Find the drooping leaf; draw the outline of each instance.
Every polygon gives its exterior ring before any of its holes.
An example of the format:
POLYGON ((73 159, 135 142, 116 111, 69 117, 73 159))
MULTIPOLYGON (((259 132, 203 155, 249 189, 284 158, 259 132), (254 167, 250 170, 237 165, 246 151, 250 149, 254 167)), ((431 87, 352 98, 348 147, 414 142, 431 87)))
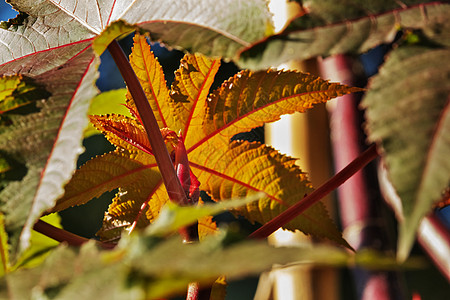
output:
MULTIPOLYGON (((133 64, 144 87, 148 91, 149 101, 162 127, 174 124, 176 130, 181 130, 180 141, 184 141, 188 155, 188 159, 194 175, 198 177, 201 184, 200 188, 210 193, 214 200, 219 202, 234 197, 245 197, 258 192, 268 193, 266 197, 238 212, 254 222, 265 223, 302 198, 312 190, 306 176, 294 165, 295 160, 280 154, 267 146, 256 143, 229 142, 233 135, 276 120, 283 114, 298 111, 302 112, 318 103, 322 103, 337 96, 361 90, 329 82, 312 75, 289 71, 241 72, 226 82, 216 91, 207 97, 208 92, 218 65, 218 61, 197 55, 188 55, 183 59, 170 93, 162 82, 163 75, 145 39, 136 34, 134 51, 140 54, 131 58, 136 60, 133 64), (184 116, 180 125, 171 117, 175 111, 177 116, 184 116), (151 72, 156 75, 146 76, 151 72), (170 122, 165 119, 168 114, 170 122)), ((114 201, 105 217, 106 229, 115 236, 114 224, 116 218, 120 227, 137 222, 137 212, 142 210, 139 216, 148 215, 148 211, 153 210, 149 217, 150 222, 157 214, 160 208, 168 199, 161 180, 134 190, 127 184, 126 188, 117 181, 117 187, 122 188, 123 194, 114 201), (130 214, 125 213, 124 204, 130 210, 130 214)), ((109 119, 102 117, 95 117, 96 124, 102 123, 102 129, 106 135, 118 148, 135 149, 139 152, 145 151, 144 142, 146 138, 138 121, 128 122, 125 127, 120 123, 127 118, 113 116, 109 119), (123 140, 131 139, 123 146, 123 140), (107 127, 116 122, 112 129, 107 127), (134 125, 133 129, 126 128, 134 125)), ((328 238, 342 244, 347 245, 331 220, 324 206, 319 203, 286 227, 292 230, 299 229, 309 234, 328 238)), ((128 105, 133 105, 129 98, 128 105)), ((145 160, 139 163, 146 165, 145 160)), ((131 159, 139 160, 138 156, 131 159)), ((81 189, 79 194, 85 194, 81 189)))
POLYGON ((426 36, 438 43, 449 45, 448 29, 450 6, 446 1, 420 1, 414 0, 400 1, 385 1, 381 0, 369 1, 322 1, 311 0, 303 2, 309 13, 295 19, 280 33, 269 37, 254 44, 240 54, 239 63, 241 67, 259 69, 283 63, 292 60, 302 60, 318 56, 327 56, 346 53, 361 53, 383 43, 389 43, 393 41, 399 29, 422 30, 426 36))
POLYGON ((0 151, 24 163, 28 170, 22 181, 13 181, 0 192, 1 211, 5 214, 5 222, 8 233, 13 236, 11 242, 15 253, 18 249, 23 250, 27 248, 31 227, 44 211, 52 207, 56 199, 64 193, 63 186, 70 178, 71 172, 75 167, 77 157, 82 151, 81 142, 82 132, 87 123, 86 113, 89 105, 89 101, 97 91, 93 84, 96 78, 97 62, 94 58, 88 46, 80 44, 76 57, 69 60, 65 60, 60 66, 40 69, 38 64, 51 58, 41 52, 23 61, 17 60, 0 65, 0 74, 20 71, 27 75, 38 85, 44 88, 45 92, 41 93, 41 101, 35 102, 38 111, 12 118, 12 123, 4 125, 0 132, 0 151))
POLYGON ((450 60, 450 51, 446 48, 432 48, 418 45, 400 47, 391 53, 380 72, 371 83, 371 87, 364 100, 363 104, 366 108, 366 114, 369 139, 378 143, 388 172, 388 176, 397 193, 402 200, 404 220, 400 221, 399 232, 399 243, 398 254, 400 259, 405 259, 409 253, 421 218, 430 211, 434 203, 440 200, 443 194, 450 184, 450 162, 448 158, 450 151, 450 143, 447 135, 450 130, 450 67, 442 62, 450 60))

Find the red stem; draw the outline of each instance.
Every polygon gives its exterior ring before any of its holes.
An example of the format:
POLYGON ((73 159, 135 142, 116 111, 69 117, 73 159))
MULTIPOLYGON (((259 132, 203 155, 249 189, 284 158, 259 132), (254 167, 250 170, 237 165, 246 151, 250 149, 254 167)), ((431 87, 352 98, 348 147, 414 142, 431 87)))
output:
MULTIPOLYGON (((177 175, 171 158, 169 154, 162 136, 157 122, 147 98, 138 79, 125 54, 117 41, 113 41, 108 47, 109 51, 117 65, 122 75, 133 98, 143 125, 147 133, 150 144, 165 185, 169 198, 174 202, 180 205, 184 205, 189 204, 186 194, 177 175)), ((185 240, 189 242, 194 241, 198 241, 197 223, 195 225, 184 228, 180 232, 185 240)), ((191 283, 188 288, 188 300, 196 300, 202 297, 203 293, 199 291, 197 283, 191 283)))
MULTIPOLYGON (((80 246, 85 243, 89 241, 90 239, 85 238, 56 227, 41 220, 37 220, 39 221, 34 225, 33 229, 38 232, 43 234, 59 242, 65 242, 72 246, 80 246)), ((112 249, 117 245, 110 243, 98 242, 98 245, 105 249, 112 249)))
MULTIPOLYGON (((345 238, 354 249, 370 248, 382 251, 390 251, 394 246, 394 240, 390 238, 386 216, 383 211, 382 198, 379 191, 374 168, 367 168, 363 171, 357 173, 337 190, 338 201, 340 210, 340 218, 345 238)), ((359 156, 365 146, 364 140, 366 139, 362 130, 363 117, 358 107, 361 95, 355 94, 344 95, 334 106, 330 106, 330 129, 334 161, 336 170, 342 168, 355 157, 359 156)), ((357 298, 372 299, 404 299, 404 289, 399 273, 393 272, 373 272, 368 270, 354 269, 353 274, 357 298)), ((323 77, 352 86, 360 84, 361 79, 365 80, 365 74, 358 74, 354 70, 362 70, 356 67, 358 62, 350 56, 344 55, 336 55, 322 61, 322 73, 323 77)))
POLYGON ((109 51, 117 65, 123 77, 132 96, 145 129, 157 163, 160 171, 170 199, 179 204, 188 203, 187 197, 177 176, 171 159, 162 136, 157 122, 147 98, 134 71, 131 66, 125 54, 117 41, 113 41, 108 47, 109 51))
POLYGON ((299 215, 312 205, 337 188, 353 175, 378 156, 377 150, 375 145, 372 145, 358 157, 324 184, 301 200, 301 201, 290 207, 282 213, 252 233, 249 237, 252 238, 265 238, 267 237, 279 228, 286 224, 299 215))

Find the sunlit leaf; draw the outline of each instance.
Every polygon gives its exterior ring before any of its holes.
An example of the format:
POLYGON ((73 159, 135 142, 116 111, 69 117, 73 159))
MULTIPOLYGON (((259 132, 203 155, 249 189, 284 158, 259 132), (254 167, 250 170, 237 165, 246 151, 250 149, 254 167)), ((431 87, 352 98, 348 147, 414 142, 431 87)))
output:
MULTIPOLYGON (((161 128, 168 127, 176 132, 182 130, 183 136, 186 136, 188 129, 195 125, 191 124, 192 120, 202 121, 198 117, 199 113, 202 117, 206 98, 215 75, 218 70, 220 63, 220 59, 211 59, 201 55, 187 55, 182 59, 180 67, 175 73, 175 80, 169 93, 161 66, 151 51, 144 36, 136 35, 134 39, 134 44, 133 51, 130 57, 130 61, 145 92, 159 125, 161 128)), ((126 94, 130 105, 134 105, 130 93, 126 94)))
POLYGON ((108 41, 129 31, 134 26, 144 30, 151 30, 153 38, 160 40, 170 46, 199 51, 205 50, 214 55, 223 55, 229 58, 234 57, 238 50, 263 37, 266 25, 270 23, 270 16, 265 2, 260 0, 223 2, 182 0, 173 1, 162 4, 158 2, 118 0, 114 1, 28 1, 10 0, 11 5, 21 12, 17 18, 0 24, 0 76, 18 75, 29 78, 46 90, 51 96, 40 97, 44 101, 37 101, 37 112, 16 118, 7 130, 0 129, 0 151, 20 160, 28 170, 22 180, 9 183, 0 193, 0 210, 5 214, 5 222, 14 253, 19 249, 24 250, 28 245, 31 227, 44 211, 50 209, 63 192, 63 187, 71 176, 78 156, 82 150, 81 143, 83 130, 87 123, 86 111, 96 91, 94 84, 98 62, 92 47, 93 41, 115 21, 121 19, 123 23, 116 23, 95 42, 95 48, 101 53, 108 41), (124 26, 125 22, 131 25, 124 26))
MULTIPOLYGON (((182 61, 170 93, 166 87, 162 71, 145 38, 136 34, 131 60, 161 127, 169 126, 168 130, 180 130, 180 142, 184 141, 193 173, 200 181, 200 188, 207 191, 217 203, 232 198, 247 197, 259 192, 268 194, 257 202, 235 211, 252 221, 264 224, 312 191, 306 176, 295 164, 295 160, 280 154, 272 148, 256 143, 229 142, 233 135, 276 120, 283 114, 305 111, 317 104, 341 95, 362 90, 323 80, 313 75, 290 71, 271 71, 257 72, 243 71, 227 81, 208 97, 209 90, 220 61, 198 55, 186 55, 182 61)), ((113 225, 122 228, 130 225, 140 227, 146 225, 140 218, 145 215, 151 223, 168 198, 161 181, 145 182, 145 188, 116 182, 122 191, 120 197, 116 197, 105 216, 106 239, 119 237, 113 225)), ((115 115, 91 118, 95 124, 118 149, 150 153, 146 134, 139 121, 115 115)), ((316 204, 285 227, 291 230, 299 229, 308 234, 328 238, 343 245, 347 245, 322 204, 316 204)), ((146 166, 147 161, 138 161, 146 155, 131 158, 146 166)), ((133 109, 133 104, 130 97, 127 105, 133 109)), ((84 195, 83 186, 78 192, 84 195)), ((168 152, 174 154, 169 144, 168 152)))
POLYGON ((278 71, 272 70, 255 72, 244 70, 223 83, 221 87, 215 91, 209 96, 204 113, 200 116, 202 123, 201 129, 194 126, 186 135, 186 146, 189 153, 197 151, 212 143, 227 145, 230 138, 236 134, 244 131, 248 131, 265 123, 276 121, 284 114, 291 114, 295 112, 304 112, 316 104, 323 103, 333 98, 349 93, 361 91, 361 89, 329 82, 311 74, 294 71, 278 71))
POLYGON ((126 117, 122 115, 110 114, 103 116, 90 116, 91 124, 103 133, 110 143, 118 147, 125 149, 132 149, 135 147, 147 153, 152 153, 151 146, 146 135, 145 130, 141 124, 135 119, 130 117, 126 117))
MULTIPOLYGON (((115 90, 111 90, 100 94, 93 98, 87 115, 95 115, 118 114, 126 116, 131 116, 128 109, 122 104, 125 102, 126 89, 119 89, 115 90)), ((87 129, 85 129, 84 136, 85 138, 95 134, 101 134, 90 122, 87 129)))
MULTIPOLYGON (((300 201, 307 194, 313 190, 305 174, 295 164, 295 160, 281 154, 272 148, 262 144, 236 141, 231 143, 227 150, 219 153, 219 151, 205 148, 202 152, 202 158, 203 164, 191 163, 193 169, 202 184, 202 188, 209 193, 214 200, 218 201, 235 197, 247 197, 256 192, 263 192, 266 196, 255 202, 250 203, 243 207, 234 211, 244 216, 252 222, 266 223, 292 205, 300 201)), ((283 227, 292 230, 298 229, 307 234, 311 234, 318 237, 325 237, 343 245, 347 245, 328 214, 323 204, 319 202, 311 207, 302 214, 283 227)))
POLYGON ((116 150, 89 161, 77 171, 72 179, 65 189, 64 197, 60 198, 52 211, 59 211, 75 205, 80 205, 87 202, 93 198, 101 196, 105 192, 114 190, 119 186, 126 186, 135 184, 144 181, 147 185, 151 185, 160 180, 158 173, 155 172, 156 164, 153 157, 145 153, 139 153, 135 151, 116 150), (147 161, 147 164, 143 164, 138 161, 147 161))

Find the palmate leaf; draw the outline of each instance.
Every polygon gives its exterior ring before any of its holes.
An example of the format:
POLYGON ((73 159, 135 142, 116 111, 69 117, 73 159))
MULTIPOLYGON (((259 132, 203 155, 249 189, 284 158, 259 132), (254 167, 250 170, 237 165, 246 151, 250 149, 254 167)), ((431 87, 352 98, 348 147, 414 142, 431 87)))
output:
POLYGON ((307 0, 302 3, 307 8, 308 14, 296 18, 280 33, 269 37, 254 44, 240 54, 239 63, 242 68, 260 69, 279 64, 292 60, 301 60, 313 57, 349 53, 362 53, 383 43, 392 43, 399 29, 422 30, 427 37, 439 43, 449 45, 448 29, 450 6, 446 1, 407 0, 403 1, 386 1, 382 0, 366 1, 333 1, 307 0))
POLYGON ((227 145, 230 138, 236 134, 244 131, 248 131, 265 123, 278 120, 281 115, 297 112, 304 112, 319 103, 323 103, 333 98, 349 93, 361 91, 361 89, 329 82, 310 74, 293 71, 277 71, 273 70, 253 72, 244 70, 228 80, 217 90, 212 93, 205 102, 206 110, 201 117, 203 126, 199 130, 191 130, 192 136, 186 135, 186 146, 188 153, 199 151, 210 143, 227 145))
MULTIPOLYGON (((11 5, 22 12, 16 19, 0 24, 0 76, 17 74, 23 78, 31 79, 53 96, 40 95, 39 112, 16 118, 13 124, 6 130, 0 129, 0 151, 20 160, 27 168, 27 173, 23 180, 10 183, 0 194, 0 209, 4 214, 8 233, 15 237, 11 240, 15 253, 20 235, 22 251, 28 244, 30 228, 42 213, 52 207, 55 201, 63 192, 63 186, 69 179, 74 169, 77 156, 82 150, 81 145, 82 133, 87 121, 86 113, 90 100, 96 92, 93 82, 96 78, 97 61, 91 48, 94 39, 107 29, 111 23, 120 19, 106 34, 101 36, 96 44, 97 54, 106 48, 106 43, 119 35, 129 32, 134 26, 152 31, 153 37, 163 41, 168 45, 233 58, 238 50, 263 37, 266 27, 270 25, 270 18, 265 1, 257 0, 248 1, 236 0, 225 2, 182 0, 172 1, 162 4, 158 2, 118 0, 114 1, 93 1, 10 0, 11 5)), ((15 99, 14 108, 20 103, 15 99)))
MULTIPOLYGON (((215 59, 211 59, 197 55, 185 55, 178 73, 172 93, 150 93, 149 102, 158 102, 152 106, 160 117, 160 125, 170 125, 164 117, 168 112, 160 113, 160 108, 167 110, 180 108, 188 118, 175 128, 182 133, 193 172, 200 180, 201 184, 200 188, 208 192, 215 201, 222 201, 232 197, 242 197, 261 191, 268 195, 253 205, 237 211, 253 222, 265 223, 310 192, 311 188, 306 176, 294 165, 295 160, 280 154, 269 147, 255 143, 236 142, 229 145, 229 139, 237 133, 249 130, 266 122, 277 120, 282 114, 303 111, 317 103, 322 103, 334 97, 359 90, 323 80, 311 75, 288 71, 242 72, 223 84, 220 88, 209 97, 204 89, 209 90, 212 79, 218 67, 215 59), (189 102, 176 100, 184 94, 189 102), (154 95, 164 95, 160 100, 154 95)), ((105 217, 109 233, 113 229, 114 221, 120 214, 129 223, 137 222, 136 213, 127 214, 123 207, 132 205, 129 211, 138 212, 145 203, 144 209, 152 211, 149 221, 157 214, 162 204, 169 200, 161 180, 150 185, 146 180, 145 187, 134 188, 128 184, 122 185, 116 180, 123 193, 114 201, 105 217)), ((318 203, 286 227, 292 230, 299 229, 309 234, 329 238, 342 244, 346 244, 322 205, 318 203)), ((127 126, 137 126, 132 130, 125 130, 117 134, 117 125, 113 131, 103 126, 106 135, 119 151, 124 151, 135 147, 141 155, 130 157, 145 166, 148 162, 139 160, 145 157, 141 139, 145 136, 142 128, 135 122, 128 122, 127 126), (137 132, 141 132, 140 136, 133 137, 137 132), (122 139, 125 134, 129 139, 122 139)), ((155 90, 164 89, 160 83, 162 74, 159 70, 152 70, 152 76, 138 78, 151 82, 141 82, 150 92, 153 86, 155 90)), ((152 55, 141 55, 142 61, 134 64, 138 68, 136 73, 143 72, 145 65, 160 68, 152 55)), ((142 37, 136 35, 134 51, 142 53, 149 52, 147 43, 142 43, 142 37)), ((110 121, 114 122, 123 117, 113 116, 110 121)), ((82 188, 77 193, 81 195, 87 195, 82 188)), ((125 223, 120 219, 120 227, 125 223)), ((78 188, 79 184, 72 184, 78 188)))
POLYGON ((440 200, 443 196, 450 183, 450 162, 448 158, 450 151, 450 144, 448 132, 450 131, 450 83, 450 69, 448 65, 441 62, 450 60, 450 51, 446 48, 438 48, 416 45, 418 46, 402 46, 392 52, 380 72, 371 83, 371 88, 362 103, 366 108, 367 128, 369 139, 378 143, 383 152, 383 157, 388 173, 391 182, 402 201, 404 218, 399 225, 399 241, 398 254, 401 259, 406 258, 412 245, 421 218, 432 209, 433 204, 440 200), (400 110, 402 117, 397 114, 400 110))
MULTIPOLYGON (((0 63, 41 51, 47 51, 59 46, 64 48, 62 58, 73 55, 68 51, 73 47, 74 43, 89 42, 115 21, 121 20, 121 22, 114 23, 105 41, 99 40, 96 44, 96 50, 103 44, 103 50, 108 41, 130 31, 130 26, 136 26, 147 31, 151 31, 154 39, 160 40, 169 45, 200 52, 233 58, 238 50, 263 37, 271 19, 265 1, 257 0, 244 1, 240 0, 234 0, 218 3, 213 0, 208 0, 199 2, 191 0, 178 0, 168 3, 150 2, 143 0, 134 1, 120 0, 109 2, 52 1, 48 0, 28 1, 9 0, 15 9, 29 14, 24 18, 17 19, 8 31, 2 30, 0 36, 2 43, 0 63), (15 47, 8 47, 14 41, 15 47), (45 32, 42 36, 37 32, 45 32)), ((57 65, 57 60, 50 62, 57 65)), ((7 26, 12 24, 3 23, 7 26)))

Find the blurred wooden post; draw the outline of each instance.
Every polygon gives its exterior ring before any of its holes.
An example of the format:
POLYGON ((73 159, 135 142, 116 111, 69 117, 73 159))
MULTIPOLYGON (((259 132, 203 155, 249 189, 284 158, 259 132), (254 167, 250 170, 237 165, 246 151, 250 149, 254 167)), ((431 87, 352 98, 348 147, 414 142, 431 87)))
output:
MULTIPOLYGON (((297 163, 303 171, 307 172, 313 186, 318 186, 327 180, 330 176, 331 172, 328 121, 325 105, 319 105, 305 113, 282 116, 281 121, 265 125, 265 140, 267 144, 271 145, 280 152, 299 159, 297 163)), ((318 299, 329 300, 337 299, 337 278, 334 270, 314 270, 307 266, 296 266, 279 270, 272 271, 270 275, 265 275, 267 285, 267 278, 271 279, 273 283, 272 298, 276 300, 318 299)), ((284 0, 271 0, 269 6, 276 18, 281 15, 284 19, 280 21, 274 21, 279 30, 290 18, 300 12, 300 8, 297 3, 284 0)), ((269 237, 269 242, 277 246, 288 245, 301 245, 305 247, 312 246, 310 239, 300 232, 293 233, 287 231, 279 230, 269 237)), ((291 62, 278 68, 293 69, 319 75, 316 59, 302 62, 291 62)), ((324 198, 324 202, 330 204, 329 200, 324 198)), ((332 213, 333 208, 327 205, 332 213)))

